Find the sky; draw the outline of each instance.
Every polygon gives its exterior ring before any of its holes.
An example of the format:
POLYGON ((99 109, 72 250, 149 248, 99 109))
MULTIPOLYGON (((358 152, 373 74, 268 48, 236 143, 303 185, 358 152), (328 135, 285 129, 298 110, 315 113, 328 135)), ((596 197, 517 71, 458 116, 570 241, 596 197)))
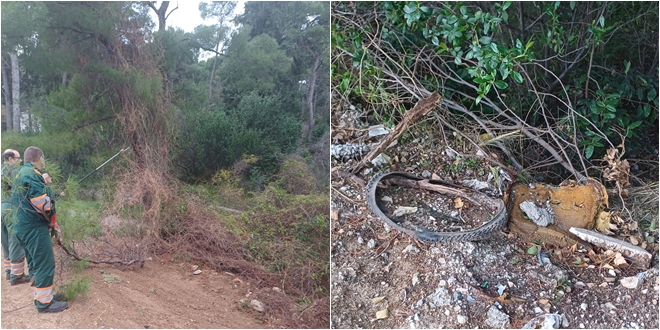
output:
MULTIPOLYGON (((201 19, 198 8, 200 1, 196 1, 170 1, 168 9, 168 13, 178 5, 178 9, 172 12, 170 16, 167 19, 167 27, 178 27, 182 29, 186 32, 193 32, 195 27, 202 24, 211 24, 215 23, 211 20, 205 21, 201 19)), ((235 15, 241 14, 243 13, 245 1, 239 1, 236 7, 235 15)), ((157 9, 162 1, 158 1, 156 5, 157 9)), ((154 19, 157 20, 154 15, 154 19)))

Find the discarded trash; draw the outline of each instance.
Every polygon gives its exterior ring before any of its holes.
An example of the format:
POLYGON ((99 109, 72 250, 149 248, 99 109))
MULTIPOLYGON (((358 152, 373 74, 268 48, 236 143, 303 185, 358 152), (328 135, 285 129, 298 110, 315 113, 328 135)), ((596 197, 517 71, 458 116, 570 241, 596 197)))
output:
POLYGON ((550 314, 546 314, 535 317, 525 324, 521 329, 558 329, 562 327, 566 328, 570 326, 567 319, 563 314, 557 314, 554 313, 550 314))
POLYGON ((388 318, 389 314, 388 309, 382 309, 384 310, 377 311, 376 314, 376 319, 384 319, 388 318))
MULTIPOLYGON (((603 185, 597 180, 589 178, 584 185, 570 181, 559 186, 554 186, 541 183, 536 183, 531 187, 525 184, 517 184, 511 187, 506 198, 512 205, 509 226, 512 232, 519 234, 527 240, 532 241, 536 240, 562 247, 569 247, 577 243, 582 243, 576 236, 568 232, 568 228, 574 227, 591 229, 595 227, 597 215, 608 205, 607 193, 603 185), (533 206, 538 210, 551 211, 554 224, 546 227, 540 226, 527 219, 521 209, 527 207, 524 205, 533 206)), ((544 217, 549 220, 550 215, 544 217)), ((533 211, 525 213, 529 215, 533 211)))
POLYGON ((395 217, 399 217, 407 214, 411 214, 417 212, 417 207, 411 207, 399 206, 393 213, 393 214, 395 217))
POLYGON ((383 296, 379 297, 377 297, 372 299, 372 303, 375 304, 377 304, 382 301, 385 297, 383 296))
POLYGON ((570 232, 576 235, 580 238, 595 245, 620 253, 637 264, 645 268, 649 268, 652 256, 649 252, 639 247, 618 239, 611 237, 592 231, 581 228, 570 228, 570 232))

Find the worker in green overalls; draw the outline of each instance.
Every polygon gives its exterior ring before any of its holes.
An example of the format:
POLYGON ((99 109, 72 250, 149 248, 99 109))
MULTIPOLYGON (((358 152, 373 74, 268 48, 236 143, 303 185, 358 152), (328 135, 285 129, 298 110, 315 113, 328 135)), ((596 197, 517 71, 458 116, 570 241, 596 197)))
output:
POLYGON ((67 302, 56 301, 53 297, 53 280, 55 272, 55 262, 50 233, 51 229, 56 234, 60 234, 56 221, 56 212, 51 189, 46 185, 46 181, 39 170, 43 170, 45 166, 44 154, 39 148, 32 146, 26 149, 24 153, 24 164, 12 186, 12 197, 16 199, 18 206, 16 210, 16 221, 14 227, 17 238, 24 248, 27 257, 30 274, 33 278, 32 287, 35 305, 39 313, 53 313, 65 310, 68 306, 67 302))
POLYGON ((1 183, 2 189, 1 220, 2 240, 1 244, 2 248, 6 278, 12 286, 15 285, 30 282, 30 278, 25 273, 25 254, 22 247, 16 237, 13 227, 15 216, 16 203, 10 196, 11 190, 11 186, 20 168, 21 157, 19 152, 13 149, 7 149, 2 155, 1 183))

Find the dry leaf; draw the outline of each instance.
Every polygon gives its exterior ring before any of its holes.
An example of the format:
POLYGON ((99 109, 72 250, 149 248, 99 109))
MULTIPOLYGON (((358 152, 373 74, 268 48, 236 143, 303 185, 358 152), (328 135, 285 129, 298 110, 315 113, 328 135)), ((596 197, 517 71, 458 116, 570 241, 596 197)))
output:
POLYGON ((454 208, 459 209, 463 208, 464 204, 461 198, 459 197, 457 197, 454 201, 454 208))
POLYGON ((640 244, 639 243, 638 239, 635 237, 634 236, 630 236, 629 239, 631 243, 631 244, 636 245, 640 244))
POLYGON ((442 180, 441 177, 434 173, 432 173, 431 178, 433 180, 442 180))
POLYGON ((377 304, 382 301, 385 297, 383 296, 379 297, 377 297, 372 299, 372 303, 375 304, 377 304))
POLYGON ((614 269, 614 267, 608 264, 605 264, 601 266, 604 268, 607 269, 614 269))
POLYGON ((627 265, 627 261, 625 259, 621 254, 622 253, 617 253, 614 260, 614 265, 618 267, 619 266, 623 265, 627 265))
POLYGON ((543 305, 547 304, 549 301, 548 299, 539 299, 538 302, 543 305))
POLYGON ((389 314, 387 307, 386 309, 381 310, 376 312, 376 319, 384 319, 388 318, 389 314))

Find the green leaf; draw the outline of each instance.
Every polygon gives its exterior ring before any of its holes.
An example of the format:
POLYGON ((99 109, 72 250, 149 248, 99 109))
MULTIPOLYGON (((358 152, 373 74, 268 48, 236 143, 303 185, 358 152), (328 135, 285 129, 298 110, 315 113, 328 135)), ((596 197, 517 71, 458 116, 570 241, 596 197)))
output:
POLYGON ((420 9, 422 12, 427 13, 429 12, 429 8, 426 6, 421 6, 420 9))
POLYGON ((643 121, 639 120, 641 121, 636 121, 630 124, 627 129, 632 130, 638 127, 642 124, 643 121))
POLYGON ((495 53, 499 53, 499 51, 496 44, 495 43, 491 43, 490 46, 490 47, 495 53))
POLYGON ((415 11, 416 11, 417 8, 416 5, 412 4, 406 4, 403 9, 405 13, 407 13, 409 14, 415 11))
POLYGON ((437 36, 433 36, 432 39, 432 43, 435 45, 439 45, 439 40, 437 36))
POLYGON ((476 104, 478 105, 483 97, 483 95, 480 95, 476 98, 475 103, 476 104))
POLYGON ((462 63, 461 58, 460 56, 456 56, 454 62, 456 63, 454 64, 460 65, 462 63))
POLYGON ((512 2, 510 1, 505 1, 502 8, 504 9, 502 10, 506 10, 507 9, 511 6, 512 2))
MULTIPOLYGON (((582 264, 582 262, 581 258, 577 258, 576 260, 572 262, 573 264, 578 265, 582 264)), ((572 1, 571 3, 573 3, 572 1)))
POLYGON ((599 22, 600 26, 603 27, 604 27, 604 16, 601 15, 598 22, 599 22))
POLYGON ((522 83, 523 82, 523 78, 522 77, 518 72, 514 71, 512 71, 512 75, 514 80, 518 83, 522 83))
POLYGON ((518 39, 516 39, 516 48, 521 50, 522 48, 522 42, 518 39))
POLYGON ((462 15, 466 15, 467 13, 467 8, 465 6, 461 6, 459 9, 459 10, 462 15))
POLYGON ((575 1, 570 1, 569 6, 570 4, 570 9, 573 10, 574 10, 575 6, 575 1))
POLYGON ((586 159, 590 159, 592 157, 594 150, 594 146, 592 145, 588 145, 585 149, 585 157, 586 159))
POLYGON ((500 80, 498 80, 494 83, 498 89, 502 89, 502 90, 507 88, 508 86, 509 85, 505 82, 500 80))
POLYGON ((506 79, 508 77, 509 73, 509 68, 505 66, 504 66, 500 68, 500 73, 502 77, 502 79, 506 79))
POLYGON ((624 73, 627 74, 630 68, 631 62, 626 60, 624 60, 625 69, 624 73))
POLYGON ((657 91, 655 89, 651 89, 648 94, 647 97, 648 101, 651 101, 657 97, 657 91))
POLYGON ((480 43, 486 45, 490 44, 492 40, 491 38, 487 36, 484 36, 479 39, 479 41, 480 43))
POLYGON ((533 255, 537 255, 538 253, 538 249, 535 245, 527 249, 527 254, 533 255))

